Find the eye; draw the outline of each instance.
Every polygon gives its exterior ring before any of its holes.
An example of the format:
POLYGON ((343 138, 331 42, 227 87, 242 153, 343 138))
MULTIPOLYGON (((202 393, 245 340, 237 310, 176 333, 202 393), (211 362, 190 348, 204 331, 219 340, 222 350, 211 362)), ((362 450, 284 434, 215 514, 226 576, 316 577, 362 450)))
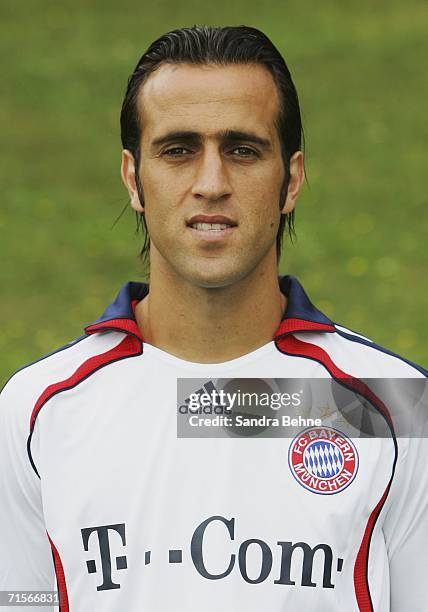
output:
POLYGON ((161 154, 171 157, 178 157, 182 156, 183 152, 189 151, 189 150, 183 147, 173 147, 171 148, 166 150, 161 154))
POLYGON ((240 146, 233 149, 233 152, 240 151, 239 156, 244 157, 249 157, 253 156, 257 157, 258 153, 254 150, 249 147, 244 146, 240 146))

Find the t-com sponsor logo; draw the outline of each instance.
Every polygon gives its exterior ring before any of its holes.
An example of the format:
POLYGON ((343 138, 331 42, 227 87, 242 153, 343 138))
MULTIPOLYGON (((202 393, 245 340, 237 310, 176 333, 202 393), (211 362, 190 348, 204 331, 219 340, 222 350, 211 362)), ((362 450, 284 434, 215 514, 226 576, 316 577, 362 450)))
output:
MULTIPOLYGON (((259 584, 267 581, 276 585, 309 587, 334 588, 338 573, 342 571, 344 559, 335 556, 332 548, 327 543, 310 544, 303 541, 295 542, 284 540, 267 542, 257 537, 245 539, 240 538, 235 518, 227 518, 221 515, 213 515, 202 521, 189 536, 189 541, 185 549, 169 548, 163 551, 141 550, 145 567, 144 572, 150 572, 150 566, 156 563, 183 564, 192 566, 202 579, 217 581, 233 576, 249 584, 259 584), (213 553, 217 560, 215 570, 212 565, 213 553)), ((125 535, 125 523, 84 528, 81 531, 84 550, 95 556, 86 561, 88 574, 97 574, 99 583, 96 587, 97 591, 103 591, 122 588, 115 570, 126 570, 133 565, 125 553, 127 543, 125 535), (112 555, 111 550, 113 542, 116 548, 120 541, 124 554, 118 556, 112 555), (116 573, 113 579, 112 570, 116 573)))
POLYGON ((307 428, 295 437, 290 444, 288 461, 291 472, 298 483, 311 492, 324 495, 336 494, 347 488, 353 482, 358 470, 358 454, 352 440, 339 431, 329 427, 307 428))

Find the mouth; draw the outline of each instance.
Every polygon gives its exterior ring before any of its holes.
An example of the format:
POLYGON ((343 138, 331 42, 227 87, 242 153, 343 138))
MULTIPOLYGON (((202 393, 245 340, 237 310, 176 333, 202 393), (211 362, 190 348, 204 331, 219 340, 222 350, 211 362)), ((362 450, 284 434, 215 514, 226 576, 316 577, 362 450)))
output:
POLYGON ((237 227, 237 223, 227 217, 216 215, 218 216, 196 215, 189 220, 186 224, 194 236, 204 240, 213 241, 220 240, 228 236, 235 231, 237 227))
POLYGON ((194 229, 206 231, 221 231, 235 226, 228 224, 213 223, 209 223, 197 222, 198 223, 193 223, 190 227, 194 229))

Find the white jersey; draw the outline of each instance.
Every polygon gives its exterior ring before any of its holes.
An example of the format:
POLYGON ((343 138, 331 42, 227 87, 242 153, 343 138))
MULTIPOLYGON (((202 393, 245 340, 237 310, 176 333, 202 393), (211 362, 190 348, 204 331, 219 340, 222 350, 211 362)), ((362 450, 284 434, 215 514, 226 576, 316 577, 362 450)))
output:
POLYGON ((428 612, 426 577, 428 569, 428 455, 426 438, 395 437, 384 402, 369 397, 392 434, 381 438, 350 438, 334 427, 313 427, 291 438, 254 436, 180 438, 177 434, 177 379, 342 379, 361 390, 361 378, 425 379, 428 372, 333 322, 314 307, 295 277, 279 277, 281 291, 288 297, 286 312, 271 342, 250 353, 221 364, 190 363, 144 342, 134 317, 134 306, 150 289, 143 283, 127 283, 99 321, 87 327, 83 337, 15 373, 0 395, 0 591, 60 591, 60 612, 276 612, 304 610, 315 612, 428 612))

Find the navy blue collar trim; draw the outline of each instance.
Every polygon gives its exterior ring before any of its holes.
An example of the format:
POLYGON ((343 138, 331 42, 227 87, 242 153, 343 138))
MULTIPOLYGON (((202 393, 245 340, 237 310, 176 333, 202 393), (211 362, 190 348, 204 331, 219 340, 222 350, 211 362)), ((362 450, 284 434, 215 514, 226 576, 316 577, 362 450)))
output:
POLYGON ((299 281, 292 275, 279 276, 279 283, 282 293, 286 295, 287 299, 287 306, 282 318, 282 320, 293 318, 294 319, 301 319, 310 322, 333 326, 334 324, 331 320, 314 306, 299 281))
MULTIPOLYGON (((333 322, 313 305, 310 300, 299 281, 292 275, 278 276, 280 288, 287 298, 287 306, 281 321, 288 319, 295 319, 327 326, 334 326, 333 322)), ((141 282, 128 282, 121 289, 114 302, 110 304, 100 318, 88 327, 92 328, 97 325, 105 323, 109 321, 124 319, 135 321, 135 318, 132 306, 132 302, 141 300, 149 293, 149 284, 141 282)))

